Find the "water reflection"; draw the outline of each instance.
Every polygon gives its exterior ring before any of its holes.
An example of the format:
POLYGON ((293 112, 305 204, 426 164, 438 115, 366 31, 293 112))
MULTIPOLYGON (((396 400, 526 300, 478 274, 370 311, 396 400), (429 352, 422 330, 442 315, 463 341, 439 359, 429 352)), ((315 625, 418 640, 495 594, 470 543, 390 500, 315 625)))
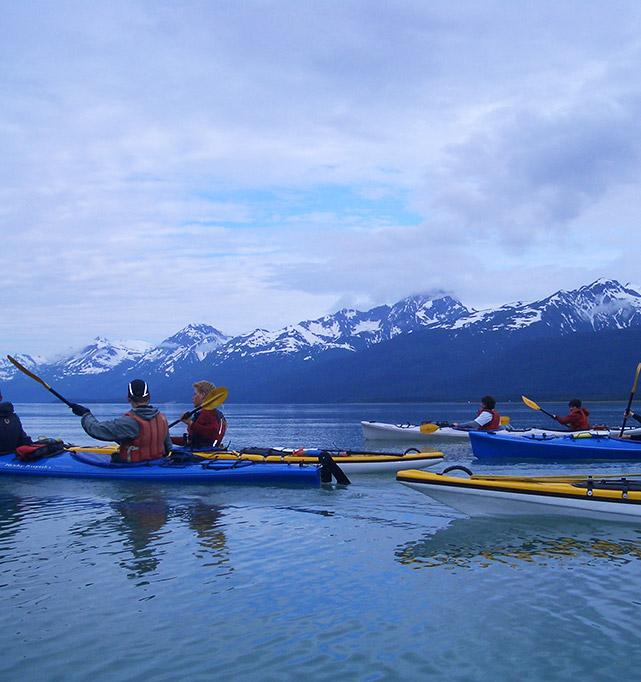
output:
POLYGON ((513 520, 486 518, 466 519, 455 519, 446 527, 415 542, 411 542, 397 548, 395 552, 396 560, 413 568, 435 567, 458 568, 476 568, 504 564, 516 567, 533 563, 562 565, 578 562, 583 565, 590 565, 604 561, 621 565, 641 560, 641 529, 635 526, 605 522, 564 519, 525 519, 513 520))
POLYGON ((131 579, 149 578, 160 570, 163 558, 171 562, 184 560, 185 556, 179 554, 183 546, 187 552, 189 546, 178 533, 186 527, 195 534, 198 541, 198 550, 190 555, 206 561, 205 566, 216 566, 228 563, 227 539, 221 521, 224 515, 224 507, 210 504, 199 498, 189 499, 172 498, 159 493, 150 491, 125 494, 109 501, 107 515, 101 513, 87 523, 79 524, 70 532, 86 541, 97 537, 107 541, 109 548, 107 553, 117 558, 119 564, 131 579))
POLYGON ((207 559, 205 566, 220 566, 225 565, 229 572, 233 572, 233 567, 229 566, 229 552, 227 548, 227 539, 219 521, 223 518, 223 507, 206 504, 201 499, 191 503, 183 505, 178 509, 178 515, 187 520, 189 526, 196 534, 203 552, 199 557, 207 559))
POLYGON ((26 510, 22 497, 12 494, 7 493, 0 495, 0 562, 2 562, 9 550, 8 541, 18 533, 26 510))
POLYGON ((138 578, 145 574, 157 570, 161 551, 159 542, 163 534, 160 532, 166 524, 169 517, 169 504, 165 498, 155 495, 151 495, 147 497, 130 497, 113 503, 112 507, 118 513, 116 528, 124 537, 126 546, 130 550, 131 558, 121 559, 120 566, 128 570, 130 577, 138 578))

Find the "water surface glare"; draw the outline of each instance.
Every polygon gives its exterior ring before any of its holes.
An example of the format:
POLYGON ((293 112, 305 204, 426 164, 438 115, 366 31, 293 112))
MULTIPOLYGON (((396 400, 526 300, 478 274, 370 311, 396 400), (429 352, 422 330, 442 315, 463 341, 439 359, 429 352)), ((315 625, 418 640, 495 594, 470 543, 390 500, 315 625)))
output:
MULTIPOLYGON (((191 680, 491 680, 609 680, 628 675, 639 654, 641 525, 562 518, 471 519, 395 482, 393 474, 355 477, 350 488, 312 489, 151 484, 84 481, 0 479, 0 622, 5 635, 0 645, 3 679, 191 680)), ((235 445, 314 445, 362 448, 359 420, 418 421, 423 417, 460 419, 476 409, 469 405, 229 406, 229 437, 235 445)), ((600 471, 613 473, 639 471, 636 464, 531 464, 477 465, 467 444, 434 443, 445 453, 446 464, 462 463, 478 472, 545 473, 600 471)), ((58 436, 80 445, 90 442, 64 405, 17 405, 30 435, 58 436)), ((504 411, 519 425, 548 425, 541 415, 517 404, 504 411)), ((626 400, 621 405, 599 404, 591 407, 599 420, 617 424, 626 400)), ((123 406, 99 405, 90 407, 102 419, 122 413, 123 406)), ((370 448, 403 451, 409 444, 374 444, 370 448)), ((171 420, 188 405, 161 406, 171 420)))

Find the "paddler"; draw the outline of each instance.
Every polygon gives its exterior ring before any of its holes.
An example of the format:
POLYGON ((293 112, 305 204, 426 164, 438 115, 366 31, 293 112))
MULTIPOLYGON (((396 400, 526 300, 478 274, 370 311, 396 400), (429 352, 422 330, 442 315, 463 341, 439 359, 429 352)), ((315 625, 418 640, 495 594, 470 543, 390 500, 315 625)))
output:
POLYGON ((500 415, 495 409, 496 403, 495 399, 490 395, 484 395, 481 400, 481 404, 476 419, 461 423, 453 423, 452 426, 462 429, 471 430, 481 430, 483 431, 496 430, 500 428, 500 415))
POLYGON ((566 417, 551 416, 558 422, 567 426, 570 431, 590 430, 589 419, 589 411, 582 407, 582 402, 579 398, 574 398, 569 401, 568 405, 570 409, 570 413, 566 417))
POLYGON ((23 445, 28 445, 32 443, 32 439, 25 432, 18 416, 14 411, 14 405, 10 402, 4 402, 0 392, 0 454, 5 454, 15 452, 16 448, 23 445))
POLYGON ((135 379, 128 384, 127 400, 132 408, 120 418, 102 422, 96 419, 89 409, 76 403, 71 405, 74 414, 81 417, 82 427, 86 433, 97 440, 114 441, 120 445, 118 453, 112 455, 112 461, 131 463, 158 459, 170 453, 172 444, 165 416, 156 408, 149 404, 150 395, 147 383, 140 379, 135 379))
MULTIPOLYGON (((180 419, 187 427, 187 432, 182 436, 171 438, 173 444, 186 445, 194 449, 204 448, 221 445, 226 428, 226 421, 222 412, 218 409, 200 409, 192 416, 190 412, 186 412, 180 419)), ((198 381, 193 384, 194 392, 192 398, 193 408, 199 408, 211 392, 215 390, 215 385, 208 381, 198 381)))

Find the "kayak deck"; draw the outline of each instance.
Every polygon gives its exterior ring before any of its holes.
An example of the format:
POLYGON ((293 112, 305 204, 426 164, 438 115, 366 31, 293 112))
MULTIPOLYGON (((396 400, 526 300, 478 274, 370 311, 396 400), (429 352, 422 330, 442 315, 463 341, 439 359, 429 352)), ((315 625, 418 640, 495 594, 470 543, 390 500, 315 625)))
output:
POLYGON ((61 454, 35 461, 21 461, 12 454, 0 456, 0 475, 17 476, 102 479, 107 480, 124 480, 177 482, 210 484, 215 483, 254 485, 320 485, 322 480, 322 467, 290 464, 269 464, 247 461, 206 462, 202 463, 172 463, 166 458, 135 464, 119 464, 110 462, 110 454, 97 452, 74 452, 66 451, 61 454))
MULTIPOLYGON (((346 473, 353 474, 395 472, 405 469, 421 469, 443 462, 443 452, 429 452, 381 453, 358 451, 325 450, 314 448, 294 450, 290 448, 266 448, 252 447, 234 451, 222 449, 184 450, 206 460, 222 462, 226 461, 233 462, 237 461, 261 463, 270 465, 279 464, 306 465, 312 466, 319 465, 319 457, 326 453, 346 473)), ((72 452, 94 452, 110 455, 118 450, 116 445, 106 446, 73 446, 69 448, 72 452)))
MULTIPOLYGON (((471 475, 467 478, 440 473, 411 470, 397 473, 396 480, 401 483, 470 516, 537 514, 564 514, 602 518, 641 518, 641 479, 637 478, 641 474, 624 477, 605 475, 549 476, 489 476, 471 475)), ((469 473, 465 467, 454 467, 469 473)))
MULTIPOLYGON (((432 441, 442 439, 451 440, 469 439, 469 434, 478 432, 433 422, 425 422, 439 427, 435 430, 431 430, 427 433, 422 432, 420 425, 407 423, 403 424, 393 424, 371 421, 361 421, 364 440, 405 441, 432 441)), ((570 435, 568 429, 543 428, 535 427, 521 429, 509 427, 504 427, 491 432, 501 437, 512 438, 531 435, 551 437, 570 435)), ((617 436, 620 430, 607 427, 599 427, 576 433, 605 436, 617 436)), ((626 427, 626 433, 632 432, 639 429, 626 427)))
POLYGON ((498 436, 492 432, 471 432, 470 439, 473 454, 479 460, 514 460, 521 461, 530 460, 553 461, 634 461, 641 460, 641 441, 598 435, 578 433, 559 436, 539 435, 530 435, 517 439, 506 439, 498 436))

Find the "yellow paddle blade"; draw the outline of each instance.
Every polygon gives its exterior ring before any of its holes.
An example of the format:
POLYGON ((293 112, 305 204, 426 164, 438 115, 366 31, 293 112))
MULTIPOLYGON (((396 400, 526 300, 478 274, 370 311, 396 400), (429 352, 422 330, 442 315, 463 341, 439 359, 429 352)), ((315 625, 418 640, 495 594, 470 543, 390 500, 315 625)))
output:
POLYGON ((504 426, 510 423, 510 417, 505 416, 501 416, 500 419, 500 424, 504 426))
POLYGON ((25 374, 31 378, 35 380, 45 387, 46 389, 51 390, 51 387, 42 379, 30 371, 26 368, 18 361, 10 355, 7 355, 7 359, 18 369, 25 374))
POLYGON ((210 391, 200 406, 203 409, 210 410, 214 410, 224 402, 228 395, 228 389, 224 387, 220 387, 210 391))
POLYGON ((541 409, 538 405, 538 404, 522 395, 522 399, 525 404, 532 409, 536 410, 540 410, 541 409))
POLYGON ((424 434, 431 434, 435 432, 439 429, 439 426, 435 424, 431 423, 427 423, 425 424, 421 424, 420 427, 420 432, 424 434))

